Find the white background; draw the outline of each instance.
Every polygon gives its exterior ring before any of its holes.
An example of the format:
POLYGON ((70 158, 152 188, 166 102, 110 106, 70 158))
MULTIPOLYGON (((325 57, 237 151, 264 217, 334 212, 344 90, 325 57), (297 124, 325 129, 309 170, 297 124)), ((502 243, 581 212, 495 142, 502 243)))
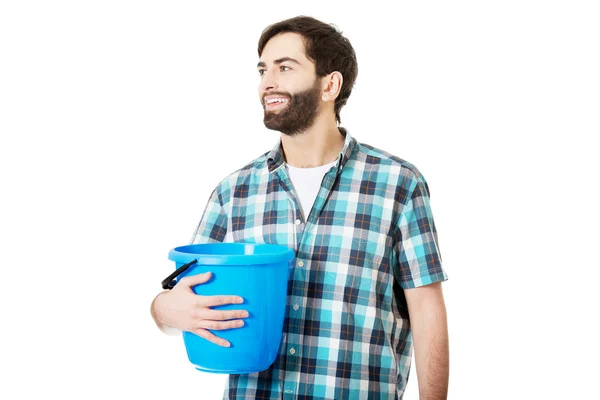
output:
MULTIPOLYGON (((277 2, 121 1, 3 1, 0 6, 0 53, 1 301, 0 379, 6 398, 131 399, 193 398, 220 399, 225 377, 197 372, 188 364, 181 338, 165 336, 155 328, 149 314, 150 301, 159 290, 159 283, 174 267, 166 257, 170 248, 188 243, 212 189, 225 176, 271 148, 280 134, 264 129, 257 91, 257 41, 264 26, 303 13, 338 25, 356 49, 360 70, 355 89, 342 114, 342 122, 358 141, 380 147, 416 165, 428 181, 444 265, 451 279, 443 285, 448 311, 451 346, 450 399, 572 399, 596 397, 599 353, 597 319, 598 237, 598 145, 600 100, 599 13, 594 1, 478 1, 389 3, 332 1, 277 2)), ((417 399, 417 376, 413 367, 405 399, 417 399)))

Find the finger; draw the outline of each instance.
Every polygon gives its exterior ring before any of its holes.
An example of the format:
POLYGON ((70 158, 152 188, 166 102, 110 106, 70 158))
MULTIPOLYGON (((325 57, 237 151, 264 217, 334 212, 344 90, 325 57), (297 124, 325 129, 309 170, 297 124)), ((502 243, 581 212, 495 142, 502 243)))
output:
POLYGON ((212 320, 227 320, 245 318, 249 317, 248 311, 242 310, 222 310, 204 309, 199 313, 201 319, 212 320))
POLYGON ((208 320, 201 320, 198 324, 200 328, 208 329, 213 330, 223 330, 230 329, 239 328, 244 326, 244 321, 242 320, 217 321, 208 320))
POLYGON ((211 342, 221 346, 224 347, 230 347, 230 343, 226 340, 218 337, 213 334, 205 329, 201 328, 193 329, 193 333, 211 342))
POLYGON ((183 286, 190 287, 207 282, 210 278, 211 278, 212 274, 211 272, 207 272, 205 273, 188 276, 185 277, 180 279, 179 284, 183 286))
POLYGON ((239 304, 243 303, 243 299, 239 296, 221 295, 215 296, 199 296, 197 304, 201 306, 208 307, 224 305, 229 304, 239 304))

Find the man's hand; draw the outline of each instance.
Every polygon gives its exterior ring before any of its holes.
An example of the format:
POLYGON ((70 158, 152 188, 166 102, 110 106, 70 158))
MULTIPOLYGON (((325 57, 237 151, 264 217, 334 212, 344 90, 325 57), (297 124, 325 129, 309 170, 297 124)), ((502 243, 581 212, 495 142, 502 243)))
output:
POLYGON ((229 295, 211 296, 203 296, 195 294, 191 287, 207 282, 213 274, 207 273, 190 276, 180 279, 172 290, 162 292, 155 298, 152 308, 153 316, 157 323, 181 330, 191 332, 207 340, 224 347, 230 347, 229 342, 214 335, 208 330, 221 330, 243 327, 245 322, 239 318, 248 318, 248 312, 244 310, 214 310, 209 307, 231 304, 241 304, 244 300, 238 296, 229 295))

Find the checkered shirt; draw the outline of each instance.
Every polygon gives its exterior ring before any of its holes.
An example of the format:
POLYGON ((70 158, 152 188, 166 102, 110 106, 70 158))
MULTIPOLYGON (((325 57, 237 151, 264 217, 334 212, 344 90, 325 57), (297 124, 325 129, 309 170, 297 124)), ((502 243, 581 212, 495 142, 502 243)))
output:
POLYGON ((447 275, 443 268, 430 202, 428 184, 416 167, 408 162, 367 144, 359 143, 343 128, 339 129, 346 139, 336 164, 325 175, 313 207, 307 218, 302 213, 286 168, 279 141, 274 148, 222 180, 212 193, 191 242, 196 243, 223 242, 227 234, 236 242, 265 243, 285 245, 296 251, 295 266, 288 287, 287 306, 282 338, 277 358, 270 368, 258 373, 229 375, 223 399, 402 399, 411 367, 412 341, 407 305, 403 290, 447 280, 447 275))

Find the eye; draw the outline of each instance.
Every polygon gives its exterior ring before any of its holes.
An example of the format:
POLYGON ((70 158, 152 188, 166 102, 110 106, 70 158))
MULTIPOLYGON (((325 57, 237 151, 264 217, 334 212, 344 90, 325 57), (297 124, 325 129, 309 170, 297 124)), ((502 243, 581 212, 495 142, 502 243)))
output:
POLYGON ((264 74, 266 70, 265 69, 262 69, 258 70, 258 72, 259 76, 263 76, 263 74, 264 74))
POLYGON ((281 66, 280 67, 281 71, 286 72, 284 71, 290 70, 292 69, 288 66, 283 65, 281 66))

